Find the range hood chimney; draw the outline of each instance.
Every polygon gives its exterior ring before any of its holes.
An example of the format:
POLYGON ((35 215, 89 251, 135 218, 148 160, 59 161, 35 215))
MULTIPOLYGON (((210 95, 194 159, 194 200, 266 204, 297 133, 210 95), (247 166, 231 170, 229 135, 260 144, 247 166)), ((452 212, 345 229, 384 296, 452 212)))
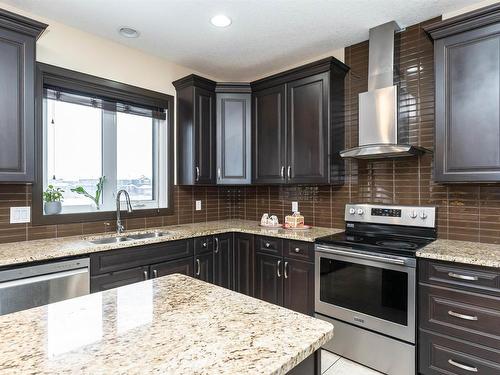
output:
POLYGON ((398 144, 398 88, 394 83, 394 38, 395 32, 401 30, 395 20, 373 28, 369 30, 369 58, 368 81, 368 91, 363 93, 359 94, 359 147, 348 149, 340 152, 341 157, 346 158, 371 159, 403 157, 416 155, 425 151, 424 149, 407 144, 398 144))

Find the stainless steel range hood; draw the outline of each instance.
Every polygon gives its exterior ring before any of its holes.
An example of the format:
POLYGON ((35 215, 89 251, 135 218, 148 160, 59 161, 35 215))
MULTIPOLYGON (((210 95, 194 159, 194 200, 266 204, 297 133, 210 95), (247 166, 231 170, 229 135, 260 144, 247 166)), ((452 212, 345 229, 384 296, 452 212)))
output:
POLYGON ((363 93, 359 94, 359 147, 348 149, 340 152, 341 157, 346 158, 370 159, 404 157, 416 155, 422 153, 425 149, 406 144, 398 144, 398 87, 393 84, 394 74, 394 33, 400 29, 396 22, 392 21, 369 30, 369 58, 368 91, 363 93))

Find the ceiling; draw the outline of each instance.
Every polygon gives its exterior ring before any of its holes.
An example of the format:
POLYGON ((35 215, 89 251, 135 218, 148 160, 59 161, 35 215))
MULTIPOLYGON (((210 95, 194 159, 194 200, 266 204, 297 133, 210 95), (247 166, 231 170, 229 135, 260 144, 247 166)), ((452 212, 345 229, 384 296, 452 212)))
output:
POLYGON ((478 0, 261 0, 1 0, 6 3, 27 11, 113 40, 158 56, 221 80, 250 80, 328 53, 334 50, 368 39, 369 28, 394 19, 403 27, 423 21, 477 2, 478 0), (232 25, 223 29, 216 28, 208 22, 211 17, 222 12, 232 18, 232 25), (129 26, 141 31, 138 39, 127 39, 119 35, 117 31, 121 26, 129 26))

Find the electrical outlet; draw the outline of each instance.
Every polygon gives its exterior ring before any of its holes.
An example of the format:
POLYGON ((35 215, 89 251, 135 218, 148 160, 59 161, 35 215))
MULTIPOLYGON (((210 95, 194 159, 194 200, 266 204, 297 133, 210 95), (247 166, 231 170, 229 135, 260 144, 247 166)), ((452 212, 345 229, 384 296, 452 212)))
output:
POLYGON ((294 201, 293 203, 292 201, 292 212, 297 212, 299 211, 298 206, 298 202, 294 201))
POLYGON ((200 200, 196 200, 195 203, 195 209, 196 211, 200 211, 202 208, 202 201, 200 200))
POLYGON ((30 221, 31 211, 29 206, 27 207, 10 207, 10 222, 11 224, 20 223, 29 223, 30 221))

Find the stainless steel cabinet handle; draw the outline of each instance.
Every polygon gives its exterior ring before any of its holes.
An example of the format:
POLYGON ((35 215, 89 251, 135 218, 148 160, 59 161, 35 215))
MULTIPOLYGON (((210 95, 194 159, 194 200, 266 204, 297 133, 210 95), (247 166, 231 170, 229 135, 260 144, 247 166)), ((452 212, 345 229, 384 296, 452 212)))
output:
POLYGON ((219 242, 218 237, 215 237, 215 253, 218 253, 219 249, 219 242))
POLYGON ((475 276, 466 275, 458 274, 453 272, 449 272, 448 275, 450 277, 463 280, 472 281, 477 281, 479 277, 475 276))
POLYGON ((143 271, 144 280, 147 280, 148 278, 148 272, 147 271, 143 271))
POLYGON ((287 171, 287 176, 290 180, 291 176, 291 166, 288 166, 287 171))
POLYGON ((284 266, 284 278, 287 279, 288 277, 287 269, 288 265, 288 263, 289 262, 285 261, 284 266))
POLYGON ((286 167, 282 166, 281 165, 280 176, 283 180, 285 178, 284 173, 285 168, 286 167))
POLYGON ((455 312, 450 310, 449 312, 448 310, 448 314, 451 316, 466 320, 473 321, 477 321, 478 319, 478 317, 476 316, 467 315, 458 313, 455 312))
POLYGON ((196 259, 197 268, 196 272, 196 276, 199 276, 201 271, 201 267, 200 260, 198 259, 196 259))
POLYGON ((281 277, 280 268, 281 260, 278 260, 277 265, 277 276, 280 277, 281 277))
POLYGON ((458 368, 471 372, 478 372, 478 371, 477 367, 470 366, 457 362, 452 359, 450 359, 449 358, 448 363, 458 368))
POLYGON ((199 167, 197 165, 195 169, 196 173, 196 181, 199 181, 200 173, 199 167))
POLYGON ((221 169, 219 166, 217 173, 218 174, 218 178, 220 181, 221 177, 221 169))
POLYGON ((153 277, 156 278, 158 277, 158 273, 156 269, 154 269, 153 272, 153 277))
POLYGON ((203 242, 202 245, 202 247, 206 248, 207 247, 207 243, 205 242, 203 242))
POLYGON ((266 242, 265 245, 266 248, 269 248, 270 247, 270 243, 268 242, 266 242))
POLYGON ((298 247, 293 250, 297 253, 301 252, 300 251, 300 247, 299 249, 298 247))

